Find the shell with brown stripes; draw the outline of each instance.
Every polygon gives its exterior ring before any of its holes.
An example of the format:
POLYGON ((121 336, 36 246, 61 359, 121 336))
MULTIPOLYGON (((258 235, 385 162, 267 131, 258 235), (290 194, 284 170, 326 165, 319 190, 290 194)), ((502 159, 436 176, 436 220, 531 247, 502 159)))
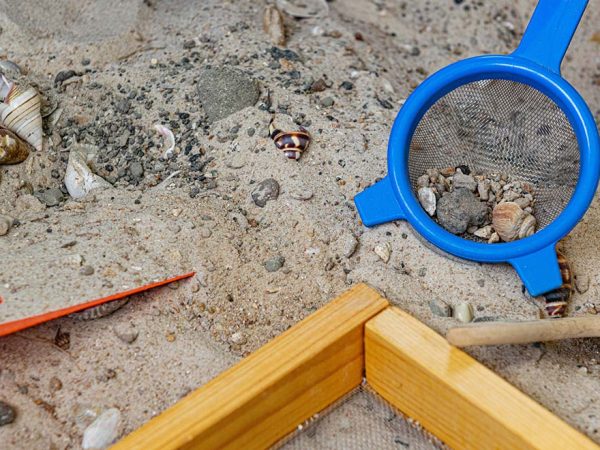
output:
POLYGON ((282 150, 287 158, 295 160, 299 159, 304 151, 310 146, 310 136, 307 130, 302 127, 297 131, 285 132, 274 127, 273 120, 272 119, 269 125, 269 135, 273 140, 277 149, 282 150))
POLYGON ((573 292, 573 275, 568 261, 564 255, 561 252, 557 251, 557 256, 563 283, 559 288, 547 293, 543 295, 545 302, 545 310, 550 318, 559 318, 565 315, 569 300, 570 300, 573 292))
POLYGON ((0 127, 0 165, 11 164, 16 164, 25 160, 29 154, 29 144, 21 140, 16 134, 5 128, 0 127))
POLYGON ((0 84, 0 101, 0 124, 16 134, 31 145, 38 150, 42 150, 42 141, 43 137, 41 109, 41 100, 37 91, 32 87, 22 87, 2 77, 0 84))

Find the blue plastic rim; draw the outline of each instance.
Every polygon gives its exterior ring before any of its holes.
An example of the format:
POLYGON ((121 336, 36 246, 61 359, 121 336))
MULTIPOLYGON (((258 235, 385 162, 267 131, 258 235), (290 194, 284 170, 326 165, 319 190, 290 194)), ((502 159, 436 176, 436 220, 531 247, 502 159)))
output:
POLYGON ((585 102, 573 87, 559 75, 560 64, 587 4, 587 0, 540 0, 519 47, 513 54, 505 56, 480 56, 455 63, 433 74, 420 85, 405 102, 394 123, 388 145, 388 176, 356 196, 355 202, 363 223, 367 226, 403 219, 408 221, 414 229, 430 242, 444 251, 465 259, 492 263, 507 262, 513 265, 531 295, 536 296, 559 287, 562 283, 555 250, 556 243, 573 229, 585 213, 594 196, 600 176, 600 141, 595 121, 585 102), (408 157, 412 136, 421 118, 436 101, 459 86, 484 79, 504 79, 526 84, 545 94, 561 108, 570 122, 578 142, 580 154, 580 167, 579 178, 573 195, 561 214, 551 223, 530 237, 510 243, 487 244, 470 241, 451 234, 432 220, 422 208, 413 192, 408 175, 408 157))

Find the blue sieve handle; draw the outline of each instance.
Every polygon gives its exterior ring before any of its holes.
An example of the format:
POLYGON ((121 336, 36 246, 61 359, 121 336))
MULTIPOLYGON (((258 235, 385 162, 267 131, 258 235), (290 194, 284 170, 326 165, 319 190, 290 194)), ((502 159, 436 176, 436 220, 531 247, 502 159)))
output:
POLYGON ((362 192, 355 196, 354 200, 363 224, 369 227, 388 222, 405 218, 402 208, 396 198, 394 190, 388 176, 366 189, 362 192))
POLYGON ((518 258, 511 259, 509 263, 514 267, 531 296, 538 296, 558 288, 562 285, 562 278, 555 248, 555 243, 542 249, 518 258))
POLYGON ((513 54, 533 61, 559 74, 562 60, 588 3, 588 0, 540 0, 527 27, 520 44, 513 54))

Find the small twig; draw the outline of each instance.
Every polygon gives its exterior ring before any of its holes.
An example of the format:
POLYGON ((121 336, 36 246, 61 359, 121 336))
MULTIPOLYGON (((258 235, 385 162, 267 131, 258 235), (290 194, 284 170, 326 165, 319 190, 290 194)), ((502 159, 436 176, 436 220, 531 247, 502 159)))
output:
POLYGON ((120 61, 124 61, 137 54, 153 50, 160 50, 166 48, 166 46, 147 46, 143 47, 140 47, 124 55, 119 56, 117 59, 120 61))

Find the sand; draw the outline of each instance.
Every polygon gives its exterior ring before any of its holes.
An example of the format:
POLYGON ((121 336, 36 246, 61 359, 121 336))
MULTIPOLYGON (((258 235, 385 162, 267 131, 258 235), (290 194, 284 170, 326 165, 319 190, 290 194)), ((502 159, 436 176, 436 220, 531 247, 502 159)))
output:
MULTIPOLYGON (((150 135, 155 121, 177 122, 185 111, 198 126, 184 139, 208 161, 201 180, 187 174, 175 178, 161 196, 151 188, 171 172, 170 165, 157 173, 147 170, 142 181, 118 180, 114 197, 105 193, 82 205, 90 224, 111 204, 147 214, 157 211, 183 228, 151 243, 165 251, 179 251, 197 275, 194 279, 138 296, 111 316, 87 322, 64 318, 0 339, 0 398, 17 408, 16 422, 0 428, 0 440, 5 448, 78 448, 85 428, 101 410, 116 406, 123 414, 121 434, 128 433, 216 374, 294 324, 355 283, 364 281, 381 290, 391 300, 443 334, 456 320, 434 316, 427 305, 434 297, 455 305, 466 300, 474 306, 476 317, 530 319, 541 317, 540 305, 523 295, 520 281, 510 266, 477 264, 447 258, 429 247, 402 221, 367 230, 360 224, 351 198, 386 172, 386 145, 391 125, 402 102, 427 74, 459 59, 484 53, 507 53, 516 46, 534 6, 534 1, 480 3, 334 1, 326 19, 286 20, 288 47, 300 56, 298 60, 276 65, 261 23, 262 1, 82 1, 40 2, 0 0, 0 55, 18 63, 28 73, 24 76, 64 110, 50 137, 54 142, 19 166, 0 166, 0 214, 14 214, 27 181, 34 191, 60 187, 72 139, 94 140, 99 125, 126 123, 150 135), (262 91, 259 103, 209 125, 194 83, 202 70, 207 67, 235 66, 258 80, 262 91), (285 160, 267 136, 271 114, 260 107, 269 92, 278 128, 293 129, 303 122, 314 140, 300 162, 285 160), (280 183, 280 195, 260 209, 250 196, 258 183, 272 177, 280 183), (151 106, 132 98, 129 112, 120 112, 115 100, 143 87, 151 106), (55 74, 67 68, 82 74, 73 84, 54 86, 55 74), (131 345, 120 340, 112 329, 118 326, 134 327, 140 334, 131 345), (308 93, 302 88, 311 79, 332 82, 324 92, 308 93), (70 348, 60 349, 52 343, 58 329, 70 334, 70 348), (375 245, 391 244, 391 259, 385 264, 373 251, 375 245), (286 259, 280 271, 267 272, 264 262, 277 256, 286 259), (348 257, 348 244, 355 238, 357 249, 348 257), (51 389, 53 377, 60 379, 62 389, 51 389), (322 106, 326 97, 334 99, 333 107, 322 106), (339 88, 344 81, 351 81, 352 89, 339 88), (196 47, 183 48, 192 39, 196 47), (200 192, 192 199, 192 186, 200 192)), ((594 339, 550 344, 470 349, 470 354, 599 443, 600 406, 596 400, 600 382, 600 348, 594 339)), ((598 121, 600 113, 600 45, 590 39, 598 30, 600 1, 592 0, 568 53, 562 73, 580 91, 598 121)), ((600 256, 592 244, 600 239, 598 200, 562 245, 582 285, 589 280, 589 290, 574 295, 568 315, 593 314, 598 295, 600 256)), ((67 203, 45 209, 43 221, 60 224, 70 220, 67 203)), ((39 233, 39 224, 26 220, 1 240, 10 247, 24 230, 39 233)), ((115 227, 102 236, 102 243, 110 249, 119 230, 115 227)), ((14 267, 8 255, 0 264, 3 270, 27 271, 29 267, 14 267)), ((58 279, 70 273, 59 263, 50 268, 58 279)), ((157 144, 146 151, 157 157, 157 144)), ((126 147, 134 149, 137 141, 129 140, 126 147)), ((99 139, 100 152, 109 143, 99 139)))

